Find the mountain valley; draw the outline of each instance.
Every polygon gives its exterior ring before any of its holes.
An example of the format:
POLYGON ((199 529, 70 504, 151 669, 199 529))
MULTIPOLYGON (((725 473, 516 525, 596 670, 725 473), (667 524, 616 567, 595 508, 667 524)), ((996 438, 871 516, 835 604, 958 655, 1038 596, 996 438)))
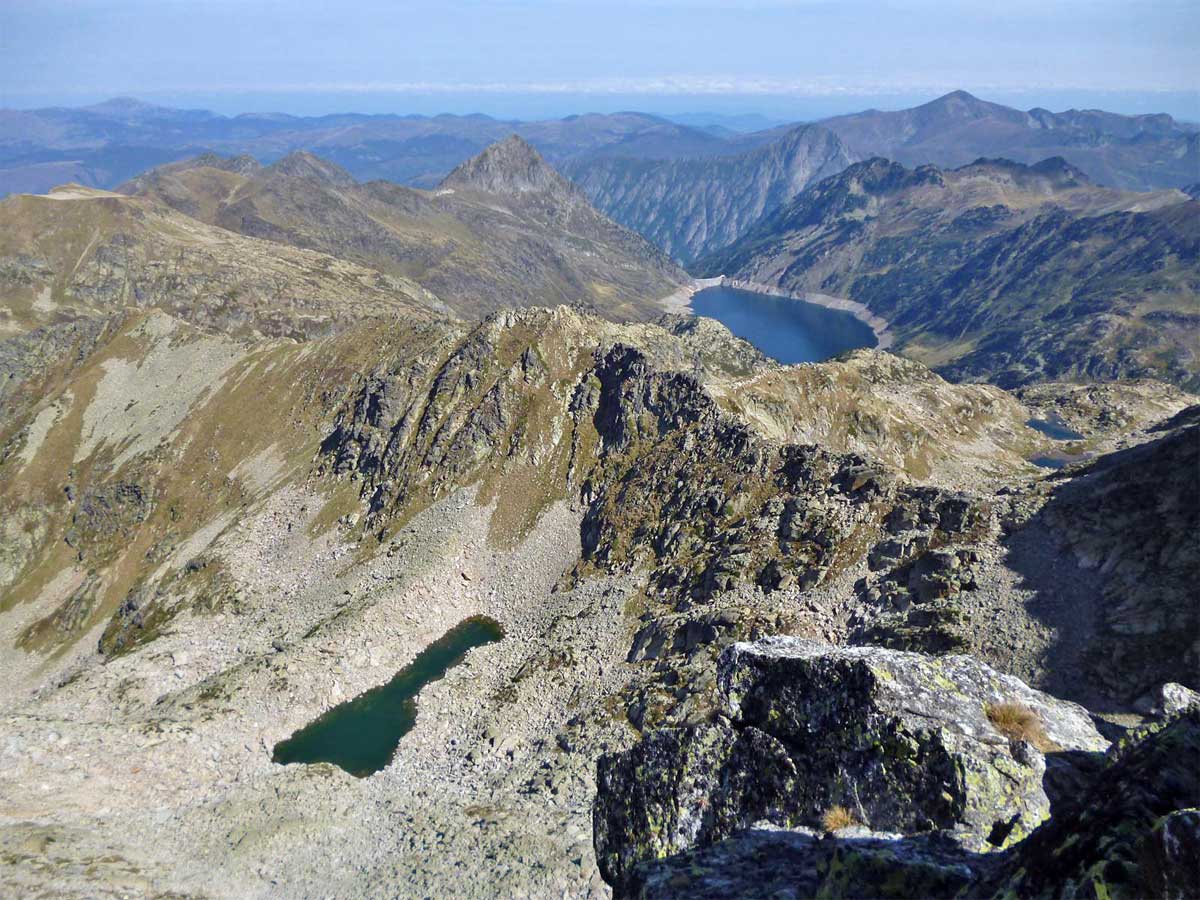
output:
POLYGON ((802 126, 744 154, 673 160, 660 160, 615 156, 569 160, 563 169, 587 194, 591 201, 615 220, 639 232, 683 264, 731 243, 766 213, 773 211, 813 182, 838 173, 856 159, 833 134, 817 126, 802 126))
POLYGON ((55 897, 1185 897, 1200 886, 1200 604, 1200 206, 1181 176, 1196 135, 1168 117, 1010 110, 957 92, 920 108, 740 134, 630 112, 511 124, 483 116, 225 116, 118 101, 86 109, 0 113, 0 188, 37 187, 0 200, 0 894, 55 897), (716 283, 849 309, 880 345, 786 366, 691 307, 693 294, 716 283), (392 751, 362 767, 285 752, 332 711, 408 677, 392 751), (127 167, 97 160, 135 146, 127 167))

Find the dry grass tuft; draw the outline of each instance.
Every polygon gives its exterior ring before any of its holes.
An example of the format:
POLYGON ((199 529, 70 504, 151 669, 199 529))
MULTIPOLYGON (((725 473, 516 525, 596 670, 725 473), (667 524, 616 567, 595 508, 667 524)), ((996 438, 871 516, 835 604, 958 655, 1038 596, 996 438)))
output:
POLYGON ((833 833, 859 824, 853 813, 843 806, 835 805, 826 810, 822 817, 822 826, 827 833, 833 833))
POLYGON ((1036 712, 1026 705, 1016 702, 989 703, 985 708, 985 713, 995 728, 1003 735, 1011 740, 1024 740, 1045 753, 1058 748, 1046 734, 1042 721, 1036 712))

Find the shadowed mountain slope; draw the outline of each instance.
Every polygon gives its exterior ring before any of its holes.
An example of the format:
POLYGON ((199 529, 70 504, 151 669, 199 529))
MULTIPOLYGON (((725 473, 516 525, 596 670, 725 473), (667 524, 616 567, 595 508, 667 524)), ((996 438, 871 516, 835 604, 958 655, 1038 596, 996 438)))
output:
POLYGON ((814 292, 854 299, 889 321, 901 351, 957 378, 986 379, 1007 387, 1039 380, 1159 376, 1194 389, 1200 382, 1197 338, 1200 333, 1200 206, 1178 190, 1134 194, 1091 185, 1080 171, 1059 158, 1027 166, 1003 160, 982 160, 952 171, 925 165, 914 170, 876 158, 816 184, 752 228, 741 240, 697 264, 697 271, 743 279, 786 292, 814 292))

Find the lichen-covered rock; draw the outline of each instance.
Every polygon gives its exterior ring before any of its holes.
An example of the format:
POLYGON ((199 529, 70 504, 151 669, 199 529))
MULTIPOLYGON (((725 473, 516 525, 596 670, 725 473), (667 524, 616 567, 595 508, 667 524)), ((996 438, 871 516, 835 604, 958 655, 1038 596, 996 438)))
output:
POLYGON ((1144 713, 1159 716, 1170 716, 1194 706, 1200 706, 1200 693, 1174 682, 1167 682, 1140 698, 1135 704, 1135 708, 1144 713))
POLYGON ((1200 897, 1200 787, 1200 708, 1191 708, 1181 715, 1156 724, 1114 746, 1106 766, 1066 809, 1056 812, 1054 819, 1013 850, 1002 866, 976 884, 969 893, 974 896, 1037 898, 1092 897, 1113 899, 1149 897, 1200 897))
POLYGON ((627 888, 634 864, 717 841, 762 819, 781 827, 814 826, 831 806, 842 805, 871 829, 908 834, 944 830, 963 848, 981 852, 1009 845, 1030 833, 1048 816, 1050 804, 1042 784, 1047 768, 1042 749, 1002 734, 988 717, 989 705, 1015 702, 1041 720, 1041 733, 1028 735, 1046 750, 1096 752, 1107 746, 1082 707, 1047 696, 966 656, 933 657, 879 648, 837 647, 795 638, 781 637, 733 645, 721 655, 717 680, 730 721, 687 730, 658 732, 627 752, 600 760, 594 837, 602 872, 618 888, 627 888))
POLYGON ((755 728, 736 730, 724 723, 683 730, 664 730, 648 737, 637 749, 636 756, 606 757, 600 762, 598 779, 600 795, 622 799, 616 804, 596 804, 592 829, 602 872, 618 877, 644 858, 664 857, 699 842, 719 839, 758 820, 786 817, 787 798, 795 789, 795 768, 780 742, 755 728))
POLYGON ((1005 845, 1036 827, 1049 810, 1042 784, 1046 764, 1038 748, 1008 740, 988 718, 988 705, 1015 702, 1033 711, 1046 730, 1042 749, 1101 751, 1107 745, 1081 707, 1046 695, 967 656, 930 657, 920 654, 866 647, 840 648, 793 638, 772 638, 752 644, 735 644, 721 660, 719 682, 736 721, 765 730, 786 744, 803 786, 798 802, 799 815, 814 818, 832 804, 855 810, 872 828, 904 832, 961 827, 995 845, 1005 845))

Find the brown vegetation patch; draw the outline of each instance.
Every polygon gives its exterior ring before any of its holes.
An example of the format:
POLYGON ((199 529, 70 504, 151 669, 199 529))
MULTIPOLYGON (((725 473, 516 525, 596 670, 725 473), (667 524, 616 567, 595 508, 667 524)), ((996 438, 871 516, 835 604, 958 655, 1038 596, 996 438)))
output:
POLYGON ((822 826, 827 833, 834 833, 843 829, 859 825, 857 818, 846 807, 836 804, 825 811, 821 820, 822 826))
POLYGON ((1046 733, 1042 721, 1036 712, 1026 705, 1016 702, 1007 701, 998 703, 988 704, 985 708, 986 715, 996 729, 1003 735, 1011 740, 1024 740, 1045 753, 1058 748, 1046 733))

